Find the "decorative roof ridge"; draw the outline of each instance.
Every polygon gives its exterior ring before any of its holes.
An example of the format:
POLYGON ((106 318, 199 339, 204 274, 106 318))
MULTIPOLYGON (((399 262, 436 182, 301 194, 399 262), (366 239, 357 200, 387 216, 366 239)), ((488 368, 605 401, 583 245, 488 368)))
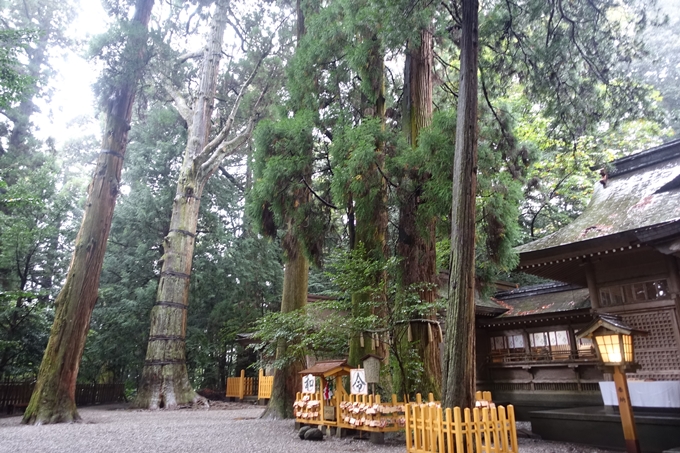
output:
POLYGON ((493 297, 494 300, 506 300, 534 295, 546 294, 560 292, 582 289, 582 287, 577 285, 554 281, 551 282, 525 286, 509 291, 498 292, 493 297))
MULTIPOLYGON (((612 168, 608 173, 608 178, 612 178, 675 158, 680 154, 680 139, 676 139, 658 146, 629 155, 628 156, 616 159, 608 163, 612 168)), ((596 170, 598 167, 592 167, 591 170, 596 170)))

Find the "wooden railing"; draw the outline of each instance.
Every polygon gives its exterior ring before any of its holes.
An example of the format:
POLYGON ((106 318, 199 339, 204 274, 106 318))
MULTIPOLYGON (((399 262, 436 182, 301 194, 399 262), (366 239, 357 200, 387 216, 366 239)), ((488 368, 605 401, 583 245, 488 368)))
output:
POLYGON ((514 409, 510 404, 507 409, 494 406, 461 410, 459 407, 443 409, 435 402, 427 403, 409 403, 406 407, 406 441, 407 453, 518 453, 518 448, 514 409))
POLYGON ((76 391, 75 396, 76 404, 80 406, 125 401, 125 387, 123 383, 117 384, 80 384, 76 386, 76 391))
POLYGON ((573 361, 596 361, 597 359, 594 349, 590 348, 585 348, 576 350, 572 350, 568 347, 555 346, 551 348, 531 348, 530 352, 517 350, 493 350, 487 357, 487 363, 494 363, 523 362, 539 362, 554 361, 558 362, 573 361))
MULTIPOLYGON (((80 406, 118 402, 125 401, 125 386, 121 383, 115 384, 77 384, 75 395, 76 404, 80 406)), ((30 400, 35 383, 31 382, 2 382, 0 385, 0 409, 4 412, 14 412, 18 409, 26 407, 30 400)))
POLYGON ((274 376, 264 376, 264 373, 262 369, 260 369, 258 379, 258 399, 270 399, 272 391, 274 376))
POLYGON ((245 370, 240 370, 240 377, 231 377, 227 378, 226 393, 226 397, 235 397, 243 400, 245 396, 253 396, 253 377, 245 377, 245 370))
POLYGON ((227 378, 225 397, 234 397, 243 400, 247 396, 255 396, 256 394, 255 390, 257 389, 257 395, 258 399, 270 399, 273 385, 273 376, 265 376, 262 370, 259 371, 259 375, 257 380, 254 378, 245 376, 245 370, 240 370, 240 377, 231 377, 227 378))

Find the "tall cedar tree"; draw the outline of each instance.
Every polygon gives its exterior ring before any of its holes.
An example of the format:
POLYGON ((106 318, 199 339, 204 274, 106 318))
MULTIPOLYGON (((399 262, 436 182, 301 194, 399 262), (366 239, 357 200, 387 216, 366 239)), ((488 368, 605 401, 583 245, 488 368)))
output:
POLYGON ((227 0, 218 0, 213 16, 201 65, 201 75, 197 96, 192 109, 178 92, 168 85, 167 89, 174 98, 176 107, 188 125, 189 132, 173 204, 169 231, 163 242, 162 268, 155 303, 151 313, 151 324, 145 364, 135 404, 139 407, 154 409, 176 409, 180 406, 197 401, 199 397, 191 387, 186 366, 186 334, 188 298, 201 195, 206 183, 227 155, 247 141, 251 134, 253 122, 249 122, 246 130, 228 140, 244 93, 257 71, 259 64, 241 87, 223 127, 209 142, 211 119, 222 51, 222 45, 227 19, 227 0))
POLYGON ((475 378, 475 364, 474 360, 475 332, 474 304, 475 288, 475 201, 477 181, 477 144, 478 130, 477 119, 478 97, 478 0, 462 0, 462 27, 460 61, 460 85, 459 89, 454 162, 453 167, 451 254, 451 265, 449 289, 449 300, 446 321, 447 331, 443 369, 443 407, 471 407, 474 402, 475 378))
MULTIPOLYGON (((314 254, 305 237, 310 235, 310 231, 302 232, 306 223, 311 194, 306 184, 312 173, 313 147, 311 118, 301 112, 305 101, 301 99, 293 99, 294 118, 261 129, 257 140, 258 152, 266 154, 262 163, 267 168, 257 168, 256 177, 261 179, 264 174, 275 174, 274 180, 265 177, 261 184, 271 185, 283 198, 266 196, 267 200, 260 200, 259 212, 261 228, 267 236, 275 236, 277 227, 274 212, 279 212, 279 222, 285 225, 285 232, 281 242, 285 260, 281 313, 289 313, 305 307, 307 300, 309 269, 308 253, 314 254), (272 169, 271 165, 277 165, 278 159, 290 158, 285 168, 272 169), (288 188, 280 191, 280 187, 288 188)), ((286 365, 275 370, 271 399, 262 417, 275 419, 292 418, 295 396, 300 387, 299 372, 305 367, 302 358, 296 357, 286 361, 286 365)), ((305 19, 302 1, 297 0, 296 5, 297 23, 296 27, 297 47, 299 52, 300 42, 305 34, 305 19)), ((281 339, 277 345, 276 355, 279 360, 286 355, 288 345, 281 339)))
MULTIPOLYGON (((413 285, 422 285, 419 290, 420 299, 426 303, 433 303, 437 297, 436 286, 438 282, 436 259, 436 217, 424 218, 419 209, 424 190, 424 185, 432 177, 420 167, 414 167, 408 169, 399 186, 400 210, 397 255, 402 258, 400 262, 401 285, 406 289, 413 285)), ((404 128, 409 145, 413 149, 417 148, 420 131, 432 124, 433 110, 433 40, 432 31, 430 27, 420 30, 420 42, 410 42, 407 46, 404 79, 404 128)), ((436 312, 433 310, 411 323, 412 337, 418 350, 418 357, 422 357, 424 372, 424 388, 418 389, 423 393, 433 393, 438 400, 441 394, 441 356, 439 346, 442 340, 436 325, 436 312)))
POLYGON ((89 187, 83 220, 76 239, 75 249, 65 283, 55 302, 56 309, 55 318, 32 397, 21 421, 26 424, 36 424, 70 422, 79 419, 75 403, 76 380, 92 312, 97 299, 100 275, 118 190, 134 99, 137 86, 147 59, 147 28, 154 0, 137 0, 124 54, 126 58, 120 62, 119 71, 126 75, 117 79, 110 88, 110 96, 106 108, 105 132, 93 179, 89 187))
MULTIPOLYGON (((360 192, 350 193, 348 209, 356 224, 348 226, 354 239, 350 245, 353 249, 361 245, 372 260, 383 261, 387 254, 387 228, 388 224, 387 201, 387 183, 383 175, 383 169, 385 162, 385 148, 383 138, 377 138, 372 161, 362 174, 355 176, 364 183, 360 192)), ((362 79, 361 92, 362 121, 374 120, 378 122, 382 132, 385 126, 386 103, 384 74, 385 70, 382 43, 379 37, 366 24, 359 27, 357 38, 367 53, 360 61, 360 67, 355 68, 362 79)), ((356 367, 366 354, 375 353, 385 355, 386 351, 375 351, 373 341, 362 331, 350 337, 348 364, 356 367)), ((370 302, 378 303, 374 310, 380 310, 380 302, 385 302, 385 294, 369 294, 364 291, 352 294, 352 313, 356 318, 372 314, 366 310, 370 302)), ((386 278, 385 271, 380 271, 368 278, 374 279, 373 288, 379 288, 386 278)))

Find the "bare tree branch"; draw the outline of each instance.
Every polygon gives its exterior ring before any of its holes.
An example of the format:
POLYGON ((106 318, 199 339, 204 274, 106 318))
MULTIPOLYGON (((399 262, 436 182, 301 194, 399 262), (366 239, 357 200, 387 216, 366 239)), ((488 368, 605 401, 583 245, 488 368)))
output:
POLYGON ((245 192, 245 189, 234 176, 227 171, 224 167, 220 165, 218 168, 221 174, 227 178, 241 193, 245 192))
POLYGON ((218 168, 223 159, 233 151, 237 149, 245 143, 250 137, 254 128, 255 119, 251 119, 248 124, 246 130, 232 139, 227 141, 222 141, 217 148, 216 148, 207 161, 202 164, 200 170, 203 175, 210 175, 218 168))
POLYGON ((177 59, 177 63, 180 64, 185 62, 190 59, 198 58, 203 56, 204 51, 203 49, 191 52, 189 52, 179 56, 177 59))
MULTIPOLYGON (((197 157, 199 159, 209 155, 215 151, 230 133, 237 112, 246 89, 250 86, 264 59, 268 55, 269 51, 264 52, 248 78, 242 86, 232 107, 232 109, 222 130, 217 134, 215 138, 208 143, 197 157)), ((213 156, 210 156, 205 163, 201 165, 202 169, 207 169, 210 165, 205 166, 210 160, 211 162, 213 156)))
POLYGON ((189 126, 191 126, 193 119, 192 110, 186 101, 184 97, 172 84, 168 79, 162 83, 163 87, 166 91, 172 98, 176 109, 189 126))
POLYGON ((309 191, 321 202, 328 207, 332 208, 333 209, 338 209, 337 207, 330 203, 325 200, 315 192, 307 181, 305 177, 302 177, 302 180, 309 191))
POLYGON ((499 126, 502 133, 504 139, 510 148, 514 147, 513 146, 513 142, 509 136, 505 126, 498 115, 498 114, 491 102, 486 85, 484 73, 480 64, 479 70, 482 88, 485 100, 487 104, 494 116, 499 126))

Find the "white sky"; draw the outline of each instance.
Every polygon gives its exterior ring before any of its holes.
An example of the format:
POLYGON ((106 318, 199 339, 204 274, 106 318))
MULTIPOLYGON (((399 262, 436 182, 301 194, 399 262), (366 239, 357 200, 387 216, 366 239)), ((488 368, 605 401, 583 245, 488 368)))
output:
MULTIPOLYGON (((52 136, 57 142, 57 148, 66 141, 89 133, 98 135, 100 131, 98 120, 94 117, 96 113, 94 96, 91 86, 95 82, 99 72, 93 62, 89 62, 80 55, 68 50, 57 53, 51 58, 52 64, 59 74, 50 81, 50 86, 54 88, 54 93, 49 104, 42 100, 36 101, 42 112, 31 118, 38 129, 36 135, 42 140, 52 136), (70 124, 73 120, 80 116, 87 120, 84 124, 70 124)), ((74 38, 87 39, 93 35, 102 33, 107 30, 107 16, 101 5, 101 1, 91 0, 81 0, 79 15, 70 28, 69 33, 74 38)))

